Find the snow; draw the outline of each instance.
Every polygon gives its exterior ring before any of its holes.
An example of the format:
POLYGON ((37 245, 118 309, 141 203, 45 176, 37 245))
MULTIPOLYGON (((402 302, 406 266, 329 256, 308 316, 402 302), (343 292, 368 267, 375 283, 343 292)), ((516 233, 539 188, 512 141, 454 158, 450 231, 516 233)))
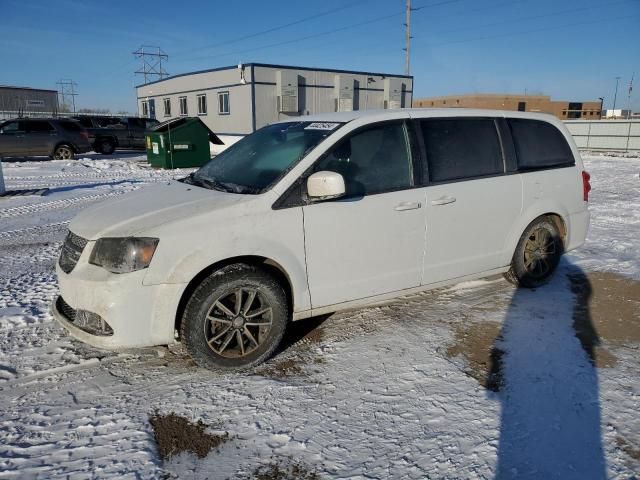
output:
POLYGON ((335 315, 321 323, 295 324, 301 337, 266 365, 238 375, 197 369, 178 347, 106 353, 74 341, 54 322, 47 308, 57 289, 53 267, 69 220, 82 208, 168 178, 184 176, 189 170, 169 172, 150 169, 139 154, 118 154, 108 157, 92 155, 77 161, 6 161, 3 166, 7 189, 50 187, 46 196, 0 198, 0 478, 157 478, 167 474, 185 478, 248 478, 257 466, 291 458, 318 471, 321 478, 557 478, 561 479, 632 478, 640 471, 640 384, 637 373, 640 366, 637 343, 614 345, 600 340, 616 358, 615 365, 595 369, 574 330, 576 296, 568 275, 605 271, 640 281, 640 158, 587 156, 584 163, 592 176, 592 224, 586 246, 565 256, 551 284, 533 291, 518 290, 500 278, 470 282, 400 299, 381 306, 335 315), (203 459, 183 453, 164 463, 158 455, 148 417, 156 412, 174 412, 230 434, 230 441, 203 459), (503 387, 499 393, 483 388, 464 354, 451 355, 449 348, 475 328, 488 333, 489 347, 501 353, 503 387), (636 451, 636 456, 621 447, 621 438, 636 451))

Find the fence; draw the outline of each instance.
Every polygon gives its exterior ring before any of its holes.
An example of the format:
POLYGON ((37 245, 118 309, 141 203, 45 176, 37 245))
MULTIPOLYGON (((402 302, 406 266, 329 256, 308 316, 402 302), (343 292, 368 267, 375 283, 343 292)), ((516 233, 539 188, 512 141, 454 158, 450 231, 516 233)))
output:
POLYGON ((583 150, 625 152, 640 151, 640 120, 569 120, 564 122, 567 128, 572 135, 579 149, 583 150))
POLYGON ((115 117, 127 117, 125 116, 137 117, 137 114, 125 113, 102 113, 80 112, 75 113, 67 112, 33 112, 17 110, 0 110, 0 120, 29 117, 52 118, 52 117, 61 118, 83 115, 85 115, 115 117))

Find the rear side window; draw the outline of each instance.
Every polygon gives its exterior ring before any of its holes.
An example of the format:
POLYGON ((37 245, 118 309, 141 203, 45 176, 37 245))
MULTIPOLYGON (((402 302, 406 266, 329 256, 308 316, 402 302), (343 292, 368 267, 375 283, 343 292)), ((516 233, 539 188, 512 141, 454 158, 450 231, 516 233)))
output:
POLYGON ((68 131, 79 132, 84 130, 84 129, 79 123, 70 121, 61 121, 60 124, 64 129, 68 131))
POLYGON ((563 134, 554 126, 546 122, 534 120, 520 119, 508 119, 518 160, 518 167, 525 170, 529 169, 544 168, 573 165, 575 161, 569 146, 563 134))
POLYGON ((87 128, 92 128, 93 126, 91 119, 92 118, 86 117, 77 117, 76 120, 82 125, 87 128))
POLYGON ((504 172, 502 152, 494 120, 486 118, 449 118, 447 119, 430 119, 421 121, 421 126, 427 157, 429 176, 431 182, 440 182, 500 174, 504 172))
POLYGON ((45 121, 33 120, 25 122, 26 128, 27 133, 36 133, 49 132, 54 130, 54 128, 49 121, 45 121))
POLYGON ((402 122, 375 126, 358 132, 344 140, 330 150, 314 167, 314 171, 331 171, 339 173, 344 177, 347 196, 358 196, 408 188, 413 185, 411 159, 402 122))

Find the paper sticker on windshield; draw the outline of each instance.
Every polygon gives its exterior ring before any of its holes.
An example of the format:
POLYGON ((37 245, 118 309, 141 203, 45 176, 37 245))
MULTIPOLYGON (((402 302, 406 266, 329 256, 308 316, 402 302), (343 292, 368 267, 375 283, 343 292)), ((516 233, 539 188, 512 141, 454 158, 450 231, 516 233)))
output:
POLYGON ((327 131, 333 130, 340 126, 340 123, 317 122, 316 122, 309 124, 305 129, 306 130, 329 130, 327 131))

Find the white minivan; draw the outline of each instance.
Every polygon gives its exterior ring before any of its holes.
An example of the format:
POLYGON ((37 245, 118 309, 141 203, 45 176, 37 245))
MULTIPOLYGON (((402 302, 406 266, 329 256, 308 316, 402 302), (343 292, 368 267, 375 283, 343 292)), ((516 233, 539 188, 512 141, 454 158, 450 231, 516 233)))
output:
POLYGON ((54 316, 73 336, 95 346, 112 349, 161 345, 181 340, 199 365, 210 368, 235 368, 255 365, 267 359, 277 347, 289 322, 364 305, 457 282, 500 273, 519 286, 535 287, 544 283, 555 270, 562 253, 584 244, 589 222, 587 203, 590 183, 573 140, 560 121, 545 114, 460 109, 403 109, 399 110, 344 112, 294 118, 266 126, 247 136, 186 178, 148 187, 83 211, 72 222, 57 265, 60 295, 53 303, 54 316))

